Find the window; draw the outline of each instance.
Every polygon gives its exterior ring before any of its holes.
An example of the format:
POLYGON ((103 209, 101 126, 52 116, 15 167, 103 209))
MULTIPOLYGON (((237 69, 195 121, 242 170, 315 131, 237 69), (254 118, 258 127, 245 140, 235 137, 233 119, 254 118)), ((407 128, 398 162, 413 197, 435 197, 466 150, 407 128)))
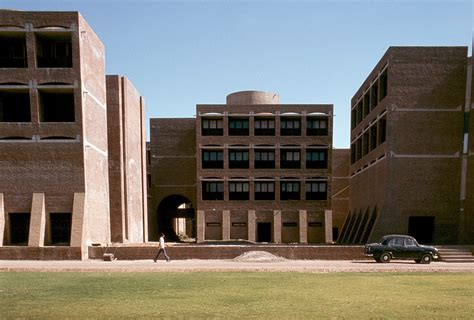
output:
POLYGON ((405 246, 416 246, 416 244, 414 240, 410 238, 405 238, 405 246))
POLYGON ((356 162, 362 158, 362 140, 360 137, 356 142, 356 162))
POLYGON ((202 122, 202 135, 205 136, 222 136, 223 134, 223 120, 221 119, 204 119, 203 117, 202 122))
POLYGON ((74 97, 73 93, 62 93, 44 92, 40 92, 40 122, 75 122, 74 97))
POLYGON ((281 128, 280 131, 282 136, 297 136, 301 135, 301 131, 300 120, 299 118, 281 118, 281 125, 280 123, 281 128))
POLYGON ((372 86, 370 90, 370 110, 372 110, 377 106, 378 102, 378 82, 375 82, 372 86))
POLYGON ((369 132, 365 132, 362 137, 362 156, 364 156, 368 154, 369 150, 369 132))
POLYGON ((364 95, 363 100, 363 115, 361 120, 362 120, 369 114, 370 110, 370 91, 369 91, 364 95))
POLYGON ((370 151, 371 151, 377 147, 377 127, 378 126, 374 125, 370 128, 370 136, 369 147, 370 151))
POLYGON ((357 113, 356 116, 357 114, 357 118, 356 125, 357 125, 362 121, 363 117, 363 108, 362 101, 358 103, 356 109, 357 107, 356 111, 357 113))
POLYGON ((26 43, 25 36, 16 37, 18 36, 5 37, 1 36, 0 39, 0 68, 26 68, 27 66, 26 43))
POLYGON ((308 149, 306 152, 306 168, 313 169, 323 169, 327 168, 327 150, 314 150, 308 149))
POLYGON ((379 135, 378 144, 384 143, 386 140, 386 120, 387 119, 383 118, 379 120, 378 125, 378 131, 379 135))
POLYGON ((202 168, 204 169, 208 169, 213 168, 222 169, 224 166, 223 155, 223 151, 221 150, 203 150, 202 153, 202 168))
POLYGON ((231 135, 244 136, 249 135, 249 121, 248 119, 238 118, 229 118, 229 135, 231 135))
POLYGON ((229 150, 229 168, 233 169, 240 168, 249 168, 249 154, 248 150, 229 150))
POLYGON ((215 182, 205 181, 203 182, 202 183, 202 199, 205 200, 223 200, 224 198, 224 186, 223 182, 215 182))
POLYGON ((275 183, 273 182, 255 182, 255 200, 275 200, 275 183))
POLYGON ((385 70, 380 77, 380 94, 379 101, 380 101, 386 96, 388 92, 387 91, 388 78, 387 77, 387 70, 385 70))
POLYGON ((0 91, 0 122, 30 122, 31 120, 29 92, 6 92, 0 91))
POLYGON ((29 232, 30 220, 30 213, 9 213, 10 231, 10 244, 13 245, 24 246, 28 245, 29 232))
POLYGON ((356 127, 357 123, 356 124, 357 118, 357 111, 355 107, 353 110, 352 108, 351 115, 351 129, 354 129, 356 127))
POLYGON ((152 188, 152 182, 151 175, 149 172, 147 175, 147 183, 148 189, 152 188))
POLYGON ((229 200, 249 200, 249 183, 247 182, 229 182, 229 200))
POLYGON ((354 164, 356 161, 356 143, 352 143, 351 146, 351 164, 354 164))
POLYGON ((298 150, 281 150, 281 160, 280 167, 285 169, 294 168, 300 168, 300 151, 298 150))
POLYGON ((291 181, 293 182, 281 182, 280 199, 283 200, 300 200, 300 182, 295 182, 291 181))
POLYGON ((271 168, 275 168, 275 151, 273 150, 255 150, 255 161, 254 165, 256 169, 271 168))
POLYGON ((257 136, 274 136, 275 134, 275 120, 273 119, 255 119, 254 127, 254 134, 257 136))
POLYGON ((37 64, 38 68, 72 68, 72 53, 71 34, 59 34, 37 34, 37 64))
POLYGON ((306 134, 312 136, 327 136, 328 134, 328 122, 326 118, 325 119, 317 118, 308 118, 307 121, 307 125, 306 134))
POLYGON ((50 213, 51 237, 51 244, 58 246, 70 246, 72 216, 71 213, 50 213))
POLYGON ((327 182, 324 182, 313 181, 309 182, 306 182, 306 200, 327 200, 327 182))

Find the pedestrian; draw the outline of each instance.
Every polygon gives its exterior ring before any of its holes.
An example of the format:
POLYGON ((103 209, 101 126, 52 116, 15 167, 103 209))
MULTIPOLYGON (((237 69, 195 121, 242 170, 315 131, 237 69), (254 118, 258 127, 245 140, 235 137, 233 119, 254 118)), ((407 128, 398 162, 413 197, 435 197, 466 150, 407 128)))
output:
POLYGON ((153 259, 155 263, 156 263, 159 256, 163 251, 165 258, 167 262, 170 262, 170 257, 167 255, 165 245, 165 239, 164 241, 165 236, 162 232, 160 239, 159 237, 159 249, 157 254, 154 259, 153 259))

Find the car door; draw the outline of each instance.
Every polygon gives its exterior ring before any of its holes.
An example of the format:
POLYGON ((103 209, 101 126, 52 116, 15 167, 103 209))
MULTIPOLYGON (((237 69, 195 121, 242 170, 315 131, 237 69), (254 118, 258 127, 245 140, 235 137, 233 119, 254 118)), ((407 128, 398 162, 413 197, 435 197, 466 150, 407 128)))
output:
POLYGON ((389 241, 389 245, 392 252, 394 258, 397 259, 403 259, 404 253, 404 245, 403 238, 394 238, 389 241))
POLYGON ((414 259, 419 258, 420 255, 418 246, 414 240, 410 238, 405 238, 404 241, 405 252, 404 253, 404 259, 414 259))

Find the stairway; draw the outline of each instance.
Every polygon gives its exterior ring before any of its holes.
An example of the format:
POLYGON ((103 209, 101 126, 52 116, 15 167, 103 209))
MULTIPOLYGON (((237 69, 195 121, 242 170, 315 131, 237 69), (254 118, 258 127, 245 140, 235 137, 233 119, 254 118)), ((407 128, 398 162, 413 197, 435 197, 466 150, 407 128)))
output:
POLYGON ((474 257, 470 247, 466 246, 442 246, 438 247, 439 252, 439 256, 440 256, 439 260, 444 262, 463 263, 474 263, 474 257))

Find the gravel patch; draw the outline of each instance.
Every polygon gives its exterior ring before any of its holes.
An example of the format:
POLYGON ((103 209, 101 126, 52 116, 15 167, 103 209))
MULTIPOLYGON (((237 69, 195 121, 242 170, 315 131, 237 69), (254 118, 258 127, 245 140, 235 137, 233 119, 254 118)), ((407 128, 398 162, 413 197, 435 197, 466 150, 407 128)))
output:
POLYGON ((286 261, 287 259, 277 256, 266 251, 248 251, 233 259, 234 261, 243 262, 266 262, 264 263, 281 262, 286 261))

